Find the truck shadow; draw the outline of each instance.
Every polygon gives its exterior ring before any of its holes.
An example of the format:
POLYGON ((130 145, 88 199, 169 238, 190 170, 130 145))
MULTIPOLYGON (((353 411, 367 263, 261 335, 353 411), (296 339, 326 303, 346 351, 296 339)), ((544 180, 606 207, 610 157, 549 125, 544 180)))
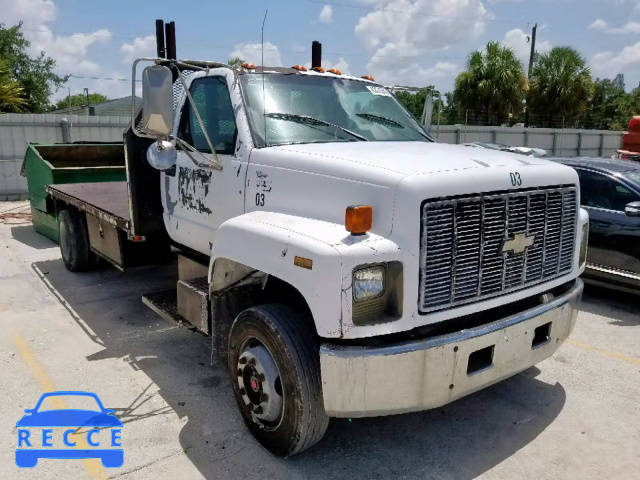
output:
POLYGON ((33 229, 33 225, 23 225, 19 226, 11 226, 11 234, 14 239, 19 242, 32 248, 40 250, 42 249, 57 248, 57 244, 43 235, 36 234, 33 229))
MULTIPOLYGON (((205 478, 386 478, 391 477, 472 479, 494 467, 531 442, 550 425, 563 409, 567 395, 561 384, 549 384, 536 378, 541 371, 534 367, 508 380, 439 409, 425 412, 370 419, 333 419, 324 439, 309 451, 289 459, 276 458, 260 446, 247 431, 235 406, 226 369, 219 365, 210 367, 210 339, 199 333, 163 320, 142 304, 140 296, 151 291, 174 287, 177 274, 175 266, 145 267, 121 273, 110 266, 98 271, 76 274, 68 272, 60 260, 35 263, 33 267, 87 334, 102 350, 88 357, 89 362, 113 357, 127 362, 133 369, 143 371, 157 387, 140 389, 131 405, 112 405, 120 419, 141 435, 154 436, 153 418, 169 414, 187 419, 179 434, 180 448, 205 478), (155 395, 162 397, 162 408, 148 398, 155 395)), ((173 438, 164 440, 174 446, 173 438)))
POLYGON ((627 327, 630 326, 640 326, 640 316, 638 313, 637 305, 640 298, 637 294, 628 293, 599 286, 585 284, 585 288, 581 305, 581 310, 596 315, 611 319, 610 325, 627 327))

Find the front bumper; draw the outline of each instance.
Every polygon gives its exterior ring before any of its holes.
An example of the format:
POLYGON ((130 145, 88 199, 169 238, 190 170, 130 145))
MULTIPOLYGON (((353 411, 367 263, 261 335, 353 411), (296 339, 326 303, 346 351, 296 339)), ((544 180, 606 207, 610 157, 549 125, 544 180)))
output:
POLYGON ((530 367, 551 356, 567 338, 574 328, 583 289, 582 280, 576 279, 574 285, 561 296, 524 312, 475 328, 427 339, 395 344, 377 348, 323 344, 320 350, 324 403, 327 414, 334 417, 362 417, 395 414, 436 408, 509 377, 530 367))

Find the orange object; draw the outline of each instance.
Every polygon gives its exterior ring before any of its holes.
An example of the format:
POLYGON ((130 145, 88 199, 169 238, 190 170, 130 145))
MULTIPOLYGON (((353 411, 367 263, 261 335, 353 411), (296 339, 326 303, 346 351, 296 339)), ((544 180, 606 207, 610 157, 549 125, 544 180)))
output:
POLYGON ((251 63, 243 63, 242 67, 246 69, 256 69, 256 65, 251 63))
POLYGON ((307 269, 312 270, 313 266, 313 261, 314 260, 303 257, 295 256, 294 261, 294 265, 298 266, 299 267, 307 269))
POLYGON ((373 77, 369 75, 363 75, 365 76, 361 76, 361 78, 366 79, 371 81, 375 81, 374 77, 373 77))
POLYGON ((341 75, 341 71, 337 69, 333 68, 331 69, 329 69, 328 72, 333 74, 340 75, 341 75))
POLYGON ((361 235, 371 230, 372 226, 372 207, 368 205, 354 205, 347 207, 345 218, 345 229, 354 235, 361 235))
POLYGON ((640 116, 634 116, 629 123, 628 131, 623 135, 622 142, 622 146, 621 150, 626 151, 625 153, 633 152, 634 153, 640 152, 640 116))
POLYGON ((295 65, 291 68, 298 70, 299 71, 307 71, 307 68, 301 65, 295 65))
POLYGON ((312 68, 312 70, 320 73, 325 73, 325 72, 324 68, 320 67, 316 67, 312 68))

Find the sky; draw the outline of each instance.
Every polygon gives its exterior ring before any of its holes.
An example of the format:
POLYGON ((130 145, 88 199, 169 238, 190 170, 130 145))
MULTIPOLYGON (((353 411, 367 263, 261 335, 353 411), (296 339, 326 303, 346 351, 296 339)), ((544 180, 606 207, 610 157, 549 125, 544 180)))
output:
POLYGON ((268 10, 264 34, 264 63, 272 67, 310 64, 312 40, 320 41, 323 46, 323 67, 337 67, 344 73, 358 76, 368 74, 384 85, 434 86, 443 92, 452 90, 456 76, 464 69, 469 53, 482 48, 489 41, 500 41, 514 48, 526 69, 530 47, 526 39, 537 22, 537 52, 542 53, 555 46, 571 46, 579 50, 589 63, 594 77, 613 78, 619 73, 624 73, 627 91, 637 87, 640 81, 640 0, 240 0, 230 1, 208 0, 171 1, 159 0, 0 0, 0 21, 10 26, 22 21, 24 34, 31 43, 32 54, 44 51, 57 62, 56 73, 73 76, 65 86, 54 95, 55 100, 87 89, 115 98, 131 95, 131 61, 139 56, 155 56, 155 18, 176 22, 177 52, 179 58, 221 61, 237 56, 259 65, 261 57, 261 29, 264 16, 268 10))

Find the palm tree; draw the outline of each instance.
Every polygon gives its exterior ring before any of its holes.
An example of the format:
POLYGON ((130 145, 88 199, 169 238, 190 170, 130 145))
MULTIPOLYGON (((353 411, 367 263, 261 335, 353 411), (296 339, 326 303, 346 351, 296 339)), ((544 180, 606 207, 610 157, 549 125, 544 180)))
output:
POLYGON ((0 63, 0 112, 5 112, 19 113, 22 109, 26 102, 23 95, 23 89, 18 82, 13 81, 10 76, 8 70, 4 64, 0 63))
POLYGON ((467 70, 461 73, 457 78, 455 84, 454 99, 459 103, 462 110, 471 110, 484 113, 488 119, 488 124, 494 124, 503 122, 509 114, 517 114, 522 110, 527 88, 527 82, 523 67, 514 50, 497 42, 489 42, 484 50, 472 52, 467 63, 467 70))
POLYGON ((531 72, 529 106, 531 113, 539 118, 544 118, 549 127, 553 126, 554 117, 559 118, 564 117, 564 123, 569 124, 587 108, 592 87, 591 73, 586 61, 580 53, 571 47, 554 47, 550 52, 539 56, 531 72))

